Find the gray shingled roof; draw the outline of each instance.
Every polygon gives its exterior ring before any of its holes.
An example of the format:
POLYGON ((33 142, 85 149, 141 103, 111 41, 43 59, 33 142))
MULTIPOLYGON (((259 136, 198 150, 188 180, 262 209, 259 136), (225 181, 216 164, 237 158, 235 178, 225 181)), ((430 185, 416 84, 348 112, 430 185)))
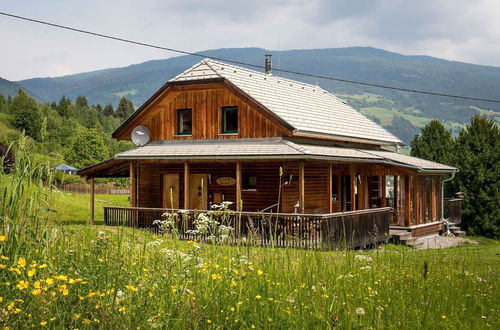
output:
POLYGON ((173 159, 177 160, 198 159, 298 159, 336 160, 376 163, 407 167, 422 172, 452 172, 455 168, 421 159, 388 151, 378 151, 309 144, 305 143, 293 142, 284 138, 275 138, 241 139, 186 140, 168 141, 157 141, 144 146, 117 154, 114 159, 173 159))
POLYGON ((169 81, 176 82, 220 78, 224 78, 248 95, 253 99, 295 128, 295 133, 333 136, 337 137, 375 141, 385 144, 404 144, 402 141, 330 93, 316 86, 219 62, 205 59, 169 81))

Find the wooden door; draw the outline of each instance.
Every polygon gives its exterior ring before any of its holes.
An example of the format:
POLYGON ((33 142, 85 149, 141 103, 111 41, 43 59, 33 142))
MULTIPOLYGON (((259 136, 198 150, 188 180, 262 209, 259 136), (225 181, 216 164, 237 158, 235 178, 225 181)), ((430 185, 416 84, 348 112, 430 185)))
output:
POLYGON ((163 184, 162 182, 163 190, 163 199, 162 204, 163 208, 170 208, 179 209, 179 174, 164 174, 162 178, 163 184))
POLYGON ((208 174, 191 174, 190 177, 190 209, 203 210, 207 210, 208 182, 208 174))

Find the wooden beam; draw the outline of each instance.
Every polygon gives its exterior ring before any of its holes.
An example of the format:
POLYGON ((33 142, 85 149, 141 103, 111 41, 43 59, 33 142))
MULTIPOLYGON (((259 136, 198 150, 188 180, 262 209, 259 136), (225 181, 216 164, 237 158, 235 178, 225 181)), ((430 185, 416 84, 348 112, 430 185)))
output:
POLYGON ((130 206, 132 207, 136 207, 136 178, 135 167, 133 162, 130 162, 129 169, 129 176, 130 194, 130 198, 129 196, 130 202, 130 206))
POLYGON ((327 180, 328 188, 328 205, 329 213, 333 213, 332 196, 333 180, 332 176, 333 174, 332 170, 332 166, 331 162, 328 166, 328 176, 327 180))
POLYGON ((420 182, 420 178, 419 176, 415 176, 415 198, 416 202, 415 209, 415 214, 416 224, 420 224, 422 223, 421 214, 421 205, 420 182))
POLYGON ((436 190, 435 179, 434 177, 430 177, 431 181, 431 219, 432 221, 436 220, 436 190))
POLYGON ((305 207, 304 202, 305 204, 305 174, 304 161, 300 161, 299 166, 299 196, 300 212, 304 214, 305 207))
POLYGON ((95 198, 95 182, 93 176, 90 180, 91 187, 90 194, 90 225, 94 225, 94 216, 95 198))
POLYGON ((384 175, 381 176, 380 185, 381 185, 380 189, 381 207, 386 207, 386 176, 384 175))
POLYGON ((395 221, 392 221, 399 225, 399 205, 398 201, 399 189, 398 190, 399 181, 398 183, 399 180, 397 175, 394 175, 393 185, 394 183, 393 190, 393 204, 395 212, 394 211, 395 217, 395 221))
POLYGON ((405 226, 409 227, 410 226, 411 208, 410 209, 411 196, 410 175, 406 175, 405 178, 405 190, 404 188, 405 196, 405 217, 404 222, 405 220, 405 226))
POLYGON ((239 160, 236 164, 236 204, 237 202, 236 209, 237 211, 241 211, 241 171, 241 163, 239 160))
POLYGON ((350 167, 351 188, 351 199, 350 197, 351 205, 351 211, 355 211, 356 209, 356 196, 355 192, 356 186, 356 174, 354 168, 350 167))
POLYGON ((190 210, 190 188, 189 190, 190 184, 190 171, 189 164, 188 162, 184 162, 184 209, 188 210, 189 208, 190 210))

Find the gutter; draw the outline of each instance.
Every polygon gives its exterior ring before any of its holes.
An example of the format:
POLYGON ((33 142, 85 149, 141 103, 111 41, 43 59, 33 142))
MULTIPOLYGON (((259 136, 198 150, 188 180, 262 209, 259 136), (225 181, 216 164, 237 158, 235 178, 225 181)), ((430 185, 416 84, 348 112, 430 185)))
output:
POLYGON ((441 203, 441 218, 443 225, 445 225, 447 230, 447 234, 450 234, 448 221, 444 219, 444 186, 445 182, 453 180, 453 179, 458 171, 458 169, 457 168, 455 172, 454 170, 451 174, 453 175, 450 178, 443 180, 442 185, 442 189, 441 194, 442 198, 441 203))

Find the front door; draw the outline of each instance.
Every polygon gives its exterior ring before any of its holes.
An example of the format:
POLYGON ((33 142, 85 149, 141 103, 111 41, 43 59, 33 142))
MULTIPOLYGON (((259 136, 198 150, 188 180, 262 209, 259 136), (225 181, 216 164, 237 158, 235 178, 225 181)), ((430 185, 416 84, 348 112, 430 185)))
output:
POLYGON ((208 174, 191 174, 190 177, 190 209, 203 210, 207 210, 208 182, 208 174))
POLYGON ((162 178, 163 184, 162 182, 163 190, 163 200, 162 204, 163 208, 178 209, 179 207, 179 174, 164 174, 162 178))

